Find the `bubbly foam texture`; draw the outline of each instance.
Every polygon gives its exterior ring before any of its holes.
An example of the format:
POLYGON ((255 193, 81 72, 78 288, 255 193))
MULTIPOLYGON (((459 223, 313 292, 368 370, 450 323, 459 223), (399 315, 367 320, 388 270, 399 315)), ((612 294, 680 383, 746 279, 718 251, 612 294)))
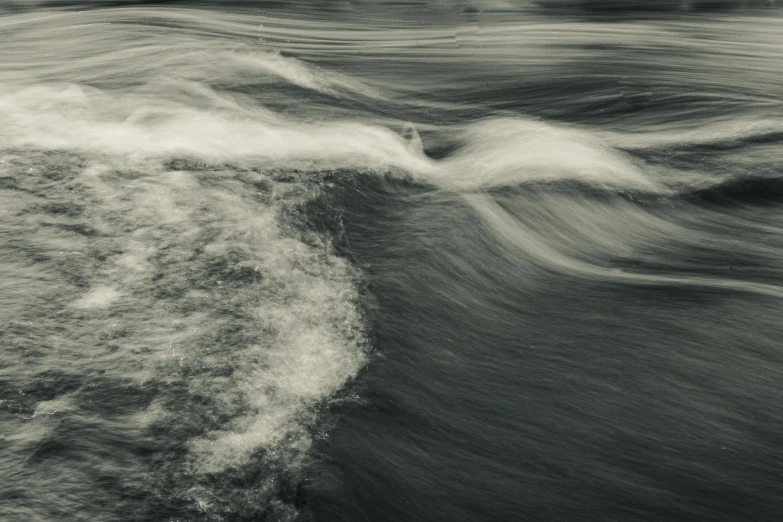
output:
POLYGON ((73 303, 73 306, 83 309, 99 308, 103 308, 107 307, 117 300, 120 296, 116 289, 106 286, 99 286, 92 289, 85 295, 73 303))
MULTIPOLYGON (((198 471, 211 472, 243 464, 252 453, 263 448, 271 450, 286 437, 298 437, 306 448, 307 435, 302 430, 313 420, 312 408, 346 384, 365 363, 364 341, 353 272, 345 260, 329 255, 327 247, 309 246, 281 232, 277 206, 254 201, 252 185, 235 180, 236 173, 218 171, 198 176, 186 171, 166 171, 149 162, 129 180, 113 163, 93 163, 80 174, 79 185, 92 201, 90 220, 121 239, 99 270, 91 274, 96 284, 71 304, 84 315, 82 321, 105 322, 110 306, 119 306, 109 330, 124 330, 117 358, 133 360, 119 366, 120 378, 134 378, 140 383, 162 379, 182 379, 181 368, 188 368, 198 376, 188 380, 194 394, 205 394, 235 413, 229 426, 215 426, 191 443, 193 467, 198 471), (248 341, 221 341, 221 331, 228 329, 248 341)), ((269 198, 287 201, 288 186, 276 184, 260 173, 247 173, 255 184, 268 182, 269 198)))
MULTIPOLYGON (((246 310, 253 322, 265 335, 252 344, 243 348, 242 359, 232 377, 232 388, 224 397, 226 401, 239 392, 250 407, 250 412, 234 419, 230 429, 213 432, 191 444, 201 470, 214 471, 241 463, 259 447, 273 448, 287 437, 294 436, 307 446, 306 440, 298 430, 312 421, 309 407, 339 390, 364 365, 362 322, 357 307, 358 296, 353 285, 351 269, 343 259, 324 256, 312 248, 296 240, 278 235, 269 215, 260 217, 254 208, 225 201, 230 207, 230 238, 241 238, 242 247, 250 256, 252 266, 260 271, 265 281, 261 285, 262 298, 253 299, 246 310)), ((236 250, 236 239, 213 242, 207 253, 218 258, 236 250)))
MULTIPOLYGON (((85 310, 102 307, 121 291, 135 294, 139 316, 125 313, 141 344, 155 346, 152 359, 147 359, 148 371, 169 373, 175 379, 181 367, 200 368, 190 385, 194 394, 206 394, 231 411, 243 403, 228 426, 214 427, 191 443, 193 467, 200 472, 216 472, 227 467, 241 465, 258 449, 271 450, 288 436, 308 440, 302 429, 312 421, 312 407, 337 391, 359 371, 365 360, 362 329, 352 271, 345 261, 281 233, 276 208, 248 199, 249 187, 233 178, 232 172, 211 172, 199 177, 184 171, 161 171, 149 163, 146 175, 129 183, 105 165, 102 173, 91 168, 84 181, 114 205, 105 211, 132 228, 132 239, 104 273, 113 286, 98 286, 78 301, 85 310), (242 333, 248 344, 216 341, 225 328, 242 333), (226 308, 236 308, 237 319, 222 313, 226 308)), ((275 191, 275 183, 256 173, 255 182, 269 181, 270 190, 275 191)), ((286 187, 282 185, 277 196, 285 200, 286 187)), ((148 372, 142 379, 157 378, 148 372)))

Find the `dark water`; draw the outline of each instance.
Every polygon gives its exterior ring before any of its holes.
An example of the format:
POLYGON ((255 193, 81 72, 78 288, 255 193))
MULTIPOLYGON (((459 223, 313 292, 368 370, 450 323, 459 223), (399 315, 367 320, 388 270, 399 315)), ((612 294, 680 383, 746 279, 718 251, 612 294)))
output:
POLYGON ((779 520, 783 509, 783 99, 783 17, 773 2, 642 2, 433 2, 424 4, 351 2, 14 2, 0 10, 0 517, 4 521, 216 521, 779 520))

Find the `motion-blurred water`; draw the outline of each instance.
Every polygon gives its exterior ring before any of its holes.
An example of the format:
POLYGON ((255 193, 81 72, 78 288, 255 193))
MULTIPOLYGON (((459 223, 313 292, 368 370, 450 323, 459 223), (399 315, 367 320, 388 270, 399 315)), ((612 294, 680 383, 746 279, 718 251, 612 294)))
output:
POLYGON ((663 2, 527 2, 333 3, 16 1, 0 10, 0 496, 2 521, 218 521, 779 520, 783 509, 783 34, 783 18, 773 2, 663 2))

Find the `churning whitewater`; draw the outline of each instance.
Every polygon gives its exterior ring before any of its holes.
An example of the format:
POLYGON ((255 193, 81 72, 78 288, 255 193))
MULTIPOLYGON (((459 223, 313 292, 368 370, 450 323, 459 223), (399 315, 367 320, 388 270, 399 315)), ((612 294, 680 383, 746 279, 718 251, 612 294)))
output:
POLYGON ((590 2, 512 2, 303 5, 111 2, 14 2, 0 12, 0 397, 0 519, 10 521, 467 520, 773 520, 783 509, 783 426, 781 326, 783 307, 783 101, 783 17, 770 5, 712 10, 693 5, 662 13, 597 11, 590 2))

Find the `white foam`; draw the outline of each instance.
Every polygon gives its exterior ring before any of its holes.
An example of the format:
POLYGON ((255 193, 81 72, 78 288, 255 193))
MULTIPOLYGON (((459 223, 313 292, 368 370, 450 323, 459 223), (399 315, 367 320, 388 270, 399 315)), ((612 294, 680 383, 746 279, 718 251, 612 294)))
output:
MULTIPOLYGON (((307 438, 300 430, 311 421, 311 406, 339 390, 364 365, 365 355, 362 347, 361 318, 356 307, 357 294, 350 278, 350 268, 344 260, 331 257, 325 265, 311 248, 299 242, 279 237, 268 237, 269 226, 264 224, 259 231, 266 239, 254 253, 255 259, 274 291, 257 304, 255 314, 267 335, 266 342, 248 347, 242 353, 243 363, 232 378, 232 389, 228 394, 240 393, 251 407, 251 412, 234 420, 228 429, 213 433, 191 444, 199 470, 213 471, 240 464, 259 448, 272 449, 290 436, 299 444, 308 445, 307 438)), ((244 220, 234 224, 236 233, 254 241, 257 222, 244 220)), ((235 205, 232 212, 251 211, 235 205)))
MULTIPOLYGON (((276 451, 280 444, 294 440, 304 450, 310 441, 303 428, 313 421, 313 407, 343 387, 362 368, 366 357, 352 269, 347 261, 281 233, 277 208, 247 198, 247 185, 237 180, 235 172, 211 172, 203 185, 191 172, 148 169, 148 174, 130 182, 112 175, 112 167, 87 167, 82 179, 110 205, 94 209, 94 214, 107 213, 107 221, 135 231, 104 276, 120 291, 133 292, 135 311, 124 315, 133 336, 123 340, 126 352, 147 354, 141 363, 148 369, 134 374, 142 381, 151 378, 150 369, 176 380, 180 367, 198 368, 197 376, 188 382, 194 393, 208 396, 219 403, 245 405, 230 423, 191 441, 191 463, 197 472, 212 472, 243 464, 258 450, 276 451), (211 279, 200 288, 186 286, 181 297, 154 299, 153 294, 181 281, 193 281, 192 273, 210 278, 214 266, 242 266, 258 274, 257 282, 245 284, 226 294, 221 288, 230 281, 211 279), (220 346, 218 331, 227 317, 209 311, 239 304, 249 317, 232 325, 259 334, 259 344, 220 346), (175 304, 188 301, 202 310, 177 314, 175 304), (234 368, 230 379, 218 370, 228 364, 234 368), (230 260, 232 255, 241 255, 240 265, 230 260), (215 346, 204 345, 204 339, 214 339, 215 346)), ((276 195, 273 201, 286 201, 288 184, 277 185, 261 174, 253 174, 265 180, 276 195)), ((87 305, 96 306, 103 294, 97 289, 81 299, 87 305)))
POLYGON ((107 308, 115 302, 121 297, 121 293, 115 288, 107 286, 100 286, 92 289, 85 295, 72 303, 72 306, 82 309, 100 309, 107 308))
POLYGON ((440 164, 435 172, 439 181, 462 189, 481 188, 502 185, 513 185, 533 181, 549 181, 570 179, 611 186, 638 188, 654 190, 656 185, 625 156, 605 144, 586 131, 520 118, 496 118, 476 123, 467 127, 462 134, 465 145, 452 157, 440 164))
POLYGON ((0 93, 0 114, 9 124, 0 129, 0 138, 12 147, 36 147, 146 156, 186 155, 213 161, 249 161, 276 166, 314 163, 317 168, 353 167, 358 168, 399 168, 415 171, 430 168, 425 157, 410 150, 400 136, 388 129, 355 122, 332 122, 320 124, 304 124, 285 120, 273 121, 257 115, 245 116, 191 108, 176 102, 147 105, 131 96, 115 99, 72 85, 57 86, 34 86, 11 92, 0 93), (134 106, 136 117, 132 118, 120 108, 134 106), (140 110, 146 113, 144 118, 137 117, 140 110))
POLYGON ((69 411, 73 409, 73 397, 69 395, 63 395, 54 399, 46 401, 42 401, 37 404, 34 412, 30 419, 41 416, 52 415, 69 411))
MULTIPOLYGON (((0 136, 13 146, 74 149, 94 152, 162 157, 179 154, 214 162, 241 161, 270 166, 315 170, 341 168, 385 170, 404 170, 428 181, 458 189, 477 189, 545 180, 574 179, 600 184, 655 190, 655 184, 625 156, 586 131, 520 118, 491 119, 467 126, 461 132, 462 146, 453 156, 438 162, 425 157, 415 127, 410 126, 408 139, 384 127, 359 122, 343 121, 310 124, 287 120, 258 111, 243 117, 233 113, 187 107, 177 102, 144 106, 144 101, 133 98, 114 100, 104 94, 69 86, 36 86, 12 93, 0 94, 0 112, 13 124, 0 130, 0 136), (132 118, 111 107, 138 106, 132 118), (102 118, 88 117, 99 113, 102 118)), ((159 208, 173 208, 158 194, 159 201, 149 203, 159 208)), ((175 213, 170 213, 166 219, 176 219, 175 213)))

